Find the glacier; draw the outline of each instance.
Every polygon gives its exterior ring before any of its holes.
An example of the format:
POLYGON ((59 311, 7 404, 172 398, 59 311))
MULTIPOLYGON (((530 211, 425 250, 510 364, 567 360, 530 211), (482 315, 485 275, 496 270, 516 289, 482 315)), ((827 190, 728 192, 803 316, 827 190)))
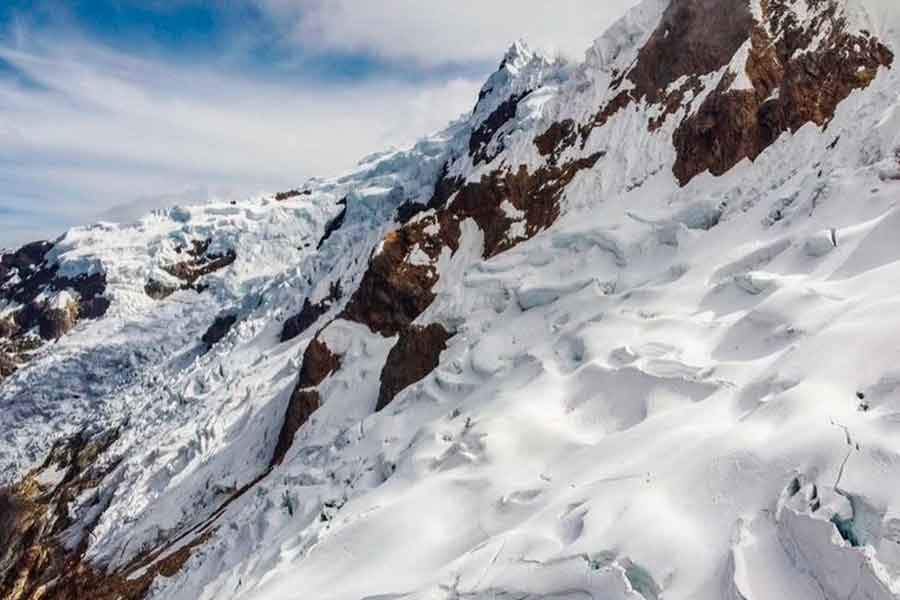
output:
MULTIPOLYGON (((487 82, 472 113, 411 147, 370 156, 342 177, 304 181, 294 193, 159 211, 132 225, 102 223, 71 230, 54 242, 43 261, 68 281, 103 273, 109 310, 31 351, 0 389, 0 536, 0 592, 10 598, 293 599, 639 599, 895 598, 900 591, 900 358, 900 237, 900 78, 885 54, 900 50, 900 6, 889 0, 731 0, 755 27, 721 43, 727 54, 681 61, 719 64, 713 70, 681 74, 675 63, 664 88, 650 89, 637 74, 654 44, 666 44, 666 11, 707 7, 711 0, 644 0, 595 42, 580 65, 550 59, 516 42, 487 82), (797 108, 786 97, 809 98, 783 58, 795 60, 815 82, 830 51, 861 74, 829 114, 797 108), (762 147, 738 144, 717 129, 748 105, 760 111, 781 102, 785 126, 762 147), (234 259, 186 284, 177 268, 197 242, 208 256, 234 259), (816 30, 777 61, 788 74, 775 86, 762 44, 816 30), (682 151, 710 146, 718 160, 693 174, 682 151), (721 111, 686 145, 673 142, 712 108, 721 111), (300 314, 305 325, 285 336, 285 322, 300 314), (26 543, 14 537, 31 526, 39 540, 26 543), (151 281, 167 290, 156 298, 147 293, 151 281), (211 324, 231 323, 206 340, 211 324), (67 572, 91 584, 81 590, 67 572)), ((36 302, 56 311, 74 300, 50 288, 36 302)), ((821 83, 818 109, 840 83, 821 83)), ((24 309, 5 300, 0 319, 24 309)))

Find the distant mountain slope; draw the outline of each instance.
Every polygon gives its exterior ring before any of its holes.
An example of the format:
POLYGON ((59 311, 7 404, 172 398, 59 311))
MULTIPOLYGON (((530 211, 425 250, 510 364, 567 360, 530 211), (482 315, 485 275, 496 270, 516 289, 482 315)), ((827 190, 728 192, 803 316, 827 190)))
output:
POLYGON ((886 0, 645 0, 596 41, 578 66, 551 60, 517 42, 486 83, 471 114, 407 150, 367 157, 353 172, 270 197, 162 211, 131 226, 96 225, 3 256, 0 266, 0 538, 0 598, 332 599, 442 598, 641 599, 894 598, 900 590, 900 375, 899 314, 900 83, 894 63, 900 42, 900 5, 886 0))

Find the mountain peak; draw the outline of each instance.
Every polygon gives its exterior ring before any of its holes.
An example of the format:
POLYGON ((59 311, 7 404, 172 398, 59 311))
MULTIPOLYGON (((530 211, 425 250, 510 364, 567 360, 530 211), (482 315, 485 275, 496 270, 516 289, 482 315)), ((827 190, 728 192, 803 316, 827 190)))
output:
POLYGON ((499 70, 507 69, 513 71, 523 68, 536 56, 524 38, 520 38, 511 44, 500 64, 499 70))

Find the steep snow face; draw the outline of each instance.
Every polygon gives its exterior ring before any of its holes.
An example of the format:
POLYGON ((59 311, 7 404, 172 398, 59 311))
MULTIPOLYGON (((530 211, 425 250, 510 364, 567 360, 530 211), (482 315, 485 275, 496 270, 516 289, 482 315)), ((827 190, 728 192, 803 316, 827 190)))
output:
POLYGON ((103 225, 71 231, 49 251, 47 261, 72 276, 103 272, 110 311, 40 350, 0 390, 0 476, 14 491, 0 494, 0 507, 17 506, 0 539, 21 540, 26 521, 43 524, 38 551, 0 554, 0 572, 25 573, 23 598, 41 584, 75 581, 51 559, 35 568, 34 555, 75 557, 96 598, 437 598, 893 598, 900 593, 897 414, 900 409, 895 281, 899 275, 900 79, 891 64, 900 47, 900 5, 884 0, 730 2, 720 31, 703 31, 705 0, 645 0, 595 43, 580 66, 559 65, 516 43, 483 90, 473 114, 408 150, 371 156, 343 178, 309 181, 288 198, 169 211, 130 227, 103 225))

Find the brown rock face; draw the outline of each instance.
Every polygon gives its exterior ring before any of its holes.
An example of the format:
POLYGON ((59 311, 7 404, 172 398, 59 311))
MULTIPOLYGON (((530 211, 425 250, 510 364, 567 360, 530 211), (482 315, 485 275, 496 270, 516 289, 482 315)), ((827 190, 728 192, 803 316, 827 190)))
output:
POLYGON ((510 249, 534 236, 551 225, 559 217, 559 201, 564 190, 578 172, 592 168, 602 154, 595 155, 570 162, 562 166, 547 165, 530 174, 524 166, 515 171, 502 171, 483 177, 480 182, 466 184, 458 190, 451 206, 445 209, 455 218, 447 221, 458 240, 458 223, 468 218, 473 219, 485 234, 484 258, 489 258, 510 249), (510 229, 514 222, 501 207, 506 201, 516 210, 524 214, 525 233, 523 237, 511 237, 510 229))
POLYGON ((496 151, 492 152, 488 148, 497 133, 511 120, 515 117, 519 103, 531 92, 527 92, 512 96, 505 101, 486 118, 472 134, 469 143, 469 152, 475 166, 490 162, 503 151, 503 139, 498 140, 496 151))
POLYGON ((330 287, 329 294, 325 300, 314 304, 310 302, 309 298, 305 299, 304 304, 300 312, 296 315, 290 318, 284 323, 280 339, 282 343, 292 340, 301 335, 318 321, 342 296, 342 291, 340 282, 333 282, 330 287))
POLYGON ((622 91, 600 110, 592 122, 581 130, 582 139, 586 138, 592 128, 604 125, 611 117, 631 104, 646 100, 648 104, 661 104, 664 108, 663 114, 649 125, 652 130, 660 126, 667 116, 677 111, 689 91, 699 89, 699 77, 718 70, 727 65, 749 36, 754 24, 748 0, 672 0, 655 31, 640 52, 633 67, 612 83, 612 91, 620 88, 626 79, 634 85, 631 89, 622 91), (677 89, 669 90, 670 86, 684 76, 685 80, 677 89))
POLYGON ((179 290, 193 289, 201 293, 205 288, 199 281, 202 277, 221 270, 233 264, 237 257, 236 253, 232 250, 224 254, 209 253, 209 248, 212 242, 210 239, 192 241, 190 249, 177 249, 178 254, 186 255, 186 259, 163 267, 166 272, 183 282, 179 287, 172 287, 155 280, 148 281, 144 288, 147 295, 156 300, 162 300, 179 290))
POLYGON ((485 258, 494 256, 532 237, 552 224, 559 215, 559 200, 565 188, 579 171, 591 168, 602 155, 597 154, 562 166, 548 165, 531 174, 523 165, 516 171, 500 171, 484 176, 480 182, 459 184, 453 189, 445 182, 439 182, 435 197, 428 205, 436 210, 434 215, 409 222, 390 234, 384 241, 380 252, 373 257, 360 285, 340 317, 368 325, 371 330, 386 336, 397 335, 427 309, 434 300, 432 289, 438 278, 436 270, 430 266, 412 263, 407 259, 416 247, 435 262, 445 247, 454 252, 458 249, 461 234, 460 223, 471 217, 485 234, 485 258), (502 207, 505 201, 523 214, 524 236, 511 238, 510 231, 514 222, 502 207), (454 200, 449 206, 445 204, 451 196, 454 200))
POLYGON ((748 40, 752 44, 746 72, 752 84, 751 90, 730 90, 736 75, 728 72, 699 108, 687 101, 688 116, 677 128, 673 141, 678 155, 673 173, 683 186, 704 170, 720 176, 745 158, 754 159, 785 132, 794 132, 809 122, 824 127, 833 117, 837 107, 853 90, 867 87, 882 66, 891 67, 894 56, 884 45, 866 33, 850 34, 839 0, 808 0, 809 12, 801 23, 794 11, 794 2, 787 0, 762 0, 762 22, 757 23, 750 11, 748 0, 672 0, 655 31, 641 50, 634 65, 612 83, 613 92, 628 80, 634 87, 617 93, 580 132, 583 142, 593 128, 604 125, 614 114, 642 100, 661 109, 648 126, 653 132, 684 105, 689 93, 701 91, 700 76, 722 70, 748 40))
POLYGON ((318 391, 314 389, 302 389, 298 387, 292 394, 288 404, 274 453, 269 466, 274 467, 281 464, 292 445, 296 433, 311 417, 320 405, 320 396, 318 391))
POLYGON ((547 157, 552 164, 557 164, 559 157, 564 150, 574 145, 577 137, 575 122, 571 119, 567 119, 560 122, 553 123, 546 131, 535 138, 534 142, 541 156, 547 157))
POLYGON ((636 88, 636 99, 646 97, 649 103, 658 103, 664 100, 667 88, 682 77, 700 76, 717 70, 726 65, 747 39, 755 23, 747 0, 673 0, 665 12, 659 25, 640 52, 634 69, 628 73, 627 78, 633 82, 636 88))
POLYGON ((233 315, 224 315, 216 318, 214 322, 202 337, 202 341, 209 349, 223 339, 230 331, 237 321, 237 316, 233 315))
POLYGON ((276 193, 274 197, 276 201, 281 202, 294 198, 302 196, 306 196, 311 195, 312 192, 309 190, 299 190, 295 189, 282 192, 276 193))
MULTIPOLYGON (((450 336, 439 324, 420 328, 412 324, 434 301, 433 287, 439 278, 435 264, 445 248, 455 253, 459 246, 462 221, 471 217, 485 234, 485 257, 491 257, 532 237, 553 223, 559 214, 559 200, 566 186, 580 170, 592 168, 600 154, 562 165, 548 165, 531 174, 522 166, 516 171, 499 171, 475 183, 464 184, 443 174, 427 207, 435 210, 434 214, 410 220, 386 237, 379 250, 372 258, 359 286, 338 318, 367 325, 371 331, 387 337, 399 335, 400 339, 390 354, 382 373, 378 410, 385 408, 397 393, 428 375, 436 366, 450 336), (506 202, 522 214, 524 234, 520 237, 509 237, 513 222, 501 206, 506 202), (409 260, 414 250, 421 251, 432 263, 428 264, 409 260)), ((297 431, 319 406, 320 399, 317 387, 329 375, 340 369, 340 361, 317 336, 305 352, 299 380, 288 406, 273 464, 282 461, 297 431)), ((319 316, 311 308, 304 324, 314 322, 319 316)))
POLYGON ((317 337, 311 341, 305 353, 300 372, 299 387, 305 388, 318 386, 330 375, 340 369, 341 364, 340 357, 333 353, 324 342, 317 337))
POLYGON ((336 217, 326 225, 325 231, 322 238, 320 240, 317 245, 317 249, 321 249, 325 242, 336 232, 341 229, 345 221, 347 213, 346 203, 347 205, 347 198, 345 197, 338 202, 338 204, 344 207, 336 217))
POLYGON ((320 396, 317 387, 330 375, 341 368, 341 359, 328 348, 327 344, 317 336, 310 343, 304 355, 298 381, 287 405, 275 450, 269 466, 274 467, 282 462, 293 442, 296 433, 309 419, 320 406, 320 396))
POLYGON ((432 324, 426 327, 411 326, 402 332, 397 343, 389 354, 381 375, 381 386, 376 410, 380 411, 389 405, 396 395, 411 385, 422 380, 438 366, 441 353, 445 350, 451 336, 440 324, 432 324))
POLYGON ((0 257, 0 300, 22 306, 10 316, 0 321, 0 380, 12 374, 44 341, 58 339, 70 331, 82 319, 96 319, 102 317, 109 308, 109 300, 105 297, 106 277, 102 272, 75 278, 60 277, 58 265, 47 264, 47 255, 54 245, 46 242, 36 242, 25 246, 16 252, 0 257), (72 300, 62 307, 52 306, 41 298, 57 292, 71 292, 72 300), (38 337, 29 334, 33 329, 38 329, 38 337))
POLYGON ((74 302, 70 302, 64 308, 54 309, 46 309, 41 312, 38 318, 39 333, 43 339, 52 340, 58 339, 73 329, 77 322, 79 317, 79 308, 78 304, 74 302))
POLYGON ((733 77, 725 77, 714 92, 709 95, 696 113, 683 121, 675 133, 674 143, 678 153, 674 171, 681 184, 685 184, 698 174, 707 170, 716 175, 721 175, 745 158, 754 159, 783 133, 796 131, 809 122, 825 127, 833 117, 838 106, 853 90, 867 87, 875 77, 880 66, 889 67, 893 64, 893 53, 875 39, 865 34, 853 35, 847 32, 845 19, 834 0, 811 2, 814 14, 805 27, 801 25, 785 0, 770 0, 763 3, 764 16, 770 29, 781 33, 774 41, 762 26, 754 26, 751 38, 752 48, 745 70, 753 86, 752 90, 730 90, 733 77), (815 36, 827 33, 814 50, 808 51, 815 36))
POLYGON ((0 347, 0 381, 5 378, 13 374, 18 368, 18 362, 16 361, 15 354, 4 347, 0 347))
POLYGON ((0 598, 8 600, 137 600, 144 597, 158 575, 171 576, 178 572, 196 546, 203 542, 208 535, 201 534, 178 550, 161 559, 169 547, 161 547, 139 558, 119 572, 109 573, 86 562, 83 557, 87 544, 87 537, 97 521, 86 523, 86 532, 74 549, 68 550, 61 545, 58 536, 71 525, 68 506, 78 495, 97 488, 109 469, 97 467, 97 459, 116 439, 115 432, 89 439, 78 437, 57 444, 44 464, 14 488, 0 490, 0 598), (55 470, 64 474, 57 482, 41 483, 43 474, 55 470))
POLYGON ((365 324, 374 331, 388 337, 395 335, 409 324, 430 305, 434 298, 431 290, 437 279, 437 271, 426 266, 410 264, 406 259, 413 247, 427 237, 424 233, 425 225, 421 222, 409 224, 390 234, 383 242, 380 253, 373 257, 359 286, 342 313, 341 318, 365 324))

